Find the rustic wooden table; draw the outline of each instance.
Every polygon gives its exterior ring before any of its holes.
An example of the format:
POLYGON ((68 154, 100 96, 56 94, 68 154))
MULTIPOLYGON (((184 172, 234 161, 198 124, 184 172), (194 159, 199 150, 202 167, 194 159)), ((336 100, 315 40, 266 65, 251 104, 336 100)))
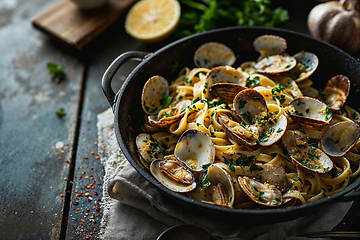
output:
MULTIPOLYGON (((108 65, 121 53, 132 50, 153 52, 172 40, 156 45, 145 45, 129 37, 123 30, 123 17, 88 47, 80 52, 68 48, 52 40, 46 35, 36 30, 31 24, 31 19, 55 4, 58 0, 1 0, 0 5, 0 152, 1 165, 0 170, 0 201, 3 209, 0 213, 0 239, 96 239, 100 230, 102 188, 104 171, 97 156, 97 138, 96 115, 110 107, 100 87, 101 78, 108 65), (49 61, 65 66, 66 79, 58 84, 53 81, 46 67, 49 61), (67 115, 59 119, 54 113, 62 107, 67 115)), ((313 1, 293 0, 283 4, 290 12, 291 20, 281 27, 307 34, 306 17, 311 8, 317 4, 313 1)), ((356 201, 347 215, 334 230, 360 230, 360 201, 356 201)), ((133 67, 132 63, 126 63, 117 74, 113 88, 117 90, 133 67)))

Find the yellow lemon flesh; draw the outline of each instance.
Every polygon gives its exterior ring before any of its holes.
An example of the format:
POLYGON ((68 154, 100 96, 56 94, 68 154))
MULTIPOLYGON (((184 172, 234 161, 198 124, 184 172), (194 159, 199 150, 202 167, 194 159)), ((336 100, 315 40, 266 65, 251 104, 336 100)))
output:
POLYGON ((171 35, 174 31, 179 23, 181 12, 180 5, 177 0, 140 0, 132 6, 128 13, 126 17, 125 24, 125 28, 127 33, 131 36, 145 43, 156 43, 161 41, 165 39, 171 35))

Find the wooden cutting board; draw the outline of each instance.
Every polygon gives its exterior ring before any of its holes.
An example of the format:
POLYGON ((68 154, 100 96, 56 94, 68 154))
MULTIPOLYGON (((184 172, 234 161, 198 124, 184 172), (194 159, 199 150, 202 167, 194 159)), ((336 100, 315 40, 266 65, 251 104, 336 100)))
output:
POLYGON ((33 19, 32 24, 37 28, 69 46, 79 50, 83 48, 97 37, 114 23, 122 16, 123 16, 136 0, 111 0, 104 6, 98 9, 89 11, 81 10, 79 7, 69 0, 62 0, 50 8, 33 19))

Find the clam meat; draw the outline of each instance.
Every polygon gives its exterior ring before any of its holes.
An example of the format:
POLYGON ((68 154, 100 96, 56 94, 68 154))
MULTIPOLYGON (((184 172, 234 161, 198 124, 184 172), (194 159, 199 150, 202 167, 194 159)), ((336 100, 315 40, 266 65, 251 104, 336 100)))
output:
POLYGON ((165 160, 159 159, 152 162, 150 166, 150 170, 154 177, 163 185, 172 191, 182 193, 191 191, 196 187, 196 183, 195 178, 190 169, 184 164, 176 160, 165 160))

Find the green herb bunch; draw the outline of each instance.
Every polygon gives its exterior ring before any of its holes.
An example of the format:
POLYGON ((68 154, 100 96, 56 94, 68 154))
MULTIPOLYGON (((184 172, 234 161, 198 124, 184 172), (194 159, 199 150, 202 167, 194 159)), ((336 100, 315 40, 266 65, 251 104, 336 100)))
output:
POLYGON ((178 38, 222 27, 233 26, 260 26, 273 27, 284 22, 289 19, 287 10, 280 7, 272 9, 270 0, 179 0, 182 8, 182 14, 179 26, 176 33, 178 38))

